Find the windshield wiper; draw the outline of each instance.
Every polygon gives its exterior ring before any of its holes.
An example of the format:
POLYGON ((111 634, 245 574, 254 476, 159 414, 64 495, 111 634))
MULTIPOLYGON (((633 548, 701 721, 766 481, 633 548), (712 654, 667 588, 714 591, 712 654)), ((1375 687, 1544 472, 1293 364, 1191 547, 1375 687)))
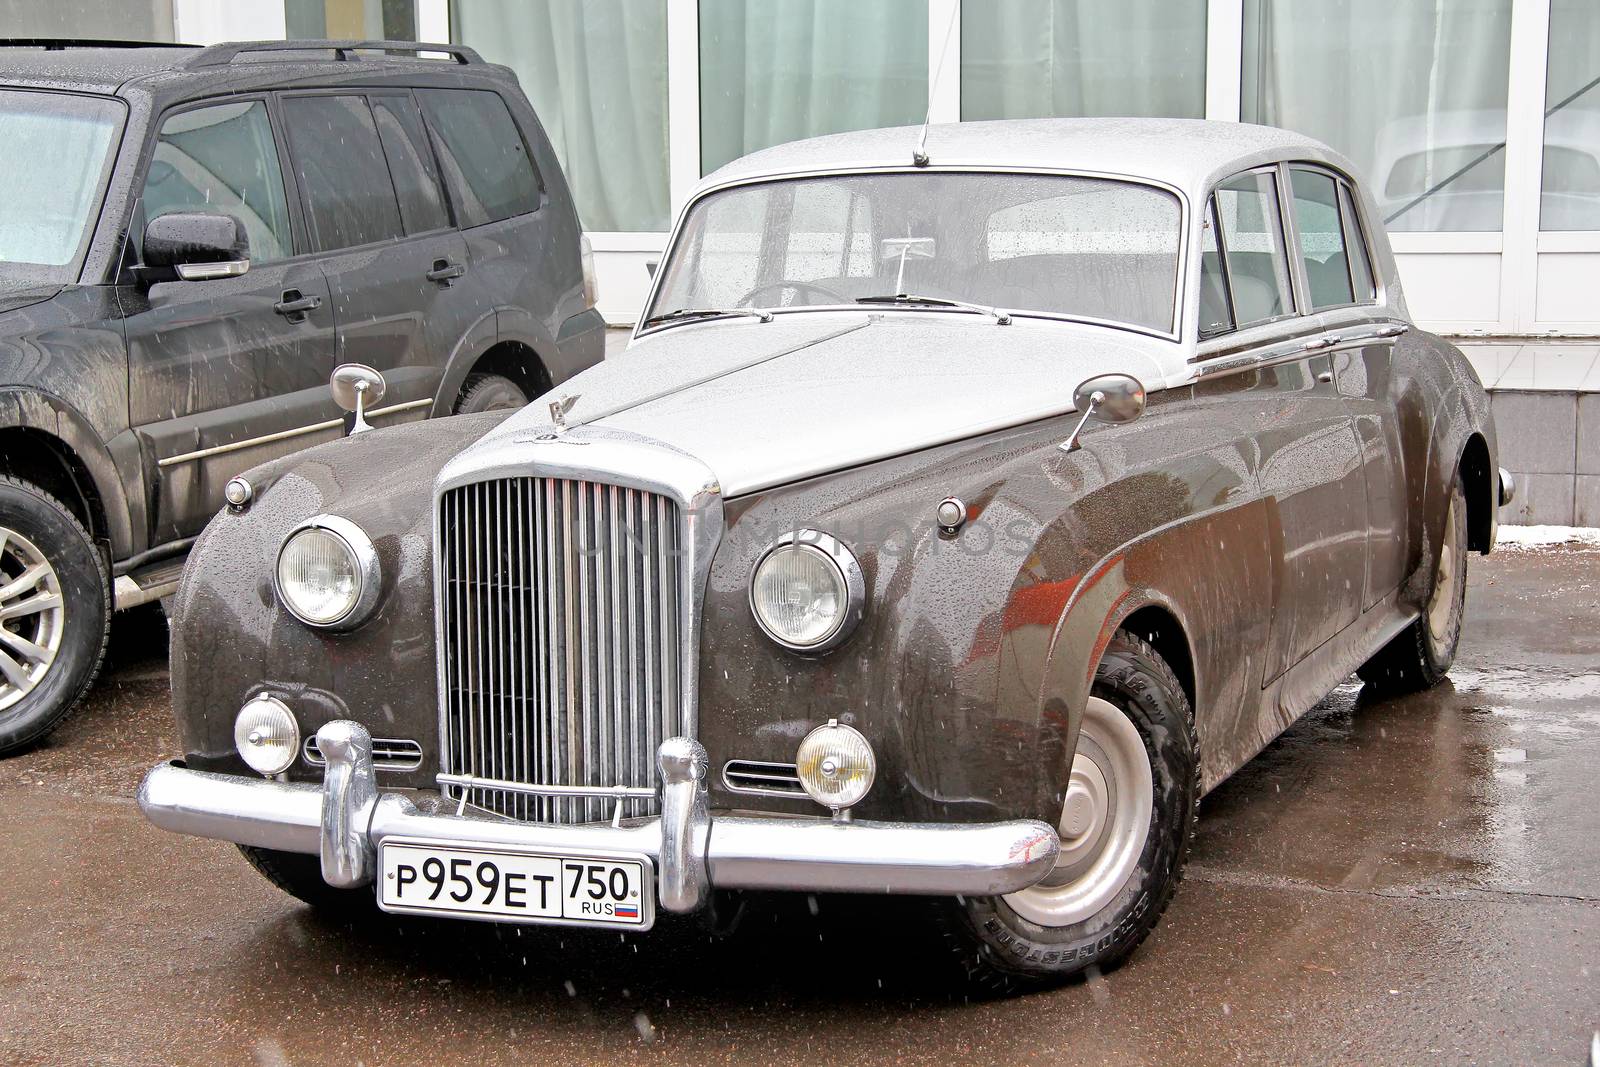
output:
POLYGON ((867 296, 856 298, 856 304, 890 304, 937 307, 950 307, 974 311, 991 316, 996 320, 997 325, 1010 325, 1012 316, 1008 311, 992 306, 952 299, 901 293, 893 295, 867 296))
POLYGON ((646 319, 644 325, 648 327, 659 323, 680 320, 726 316, 744 316, 757 317, 762 322, 771 322, 774 315, 766 309, 751 307, 752 308, 682 308, 646 319))

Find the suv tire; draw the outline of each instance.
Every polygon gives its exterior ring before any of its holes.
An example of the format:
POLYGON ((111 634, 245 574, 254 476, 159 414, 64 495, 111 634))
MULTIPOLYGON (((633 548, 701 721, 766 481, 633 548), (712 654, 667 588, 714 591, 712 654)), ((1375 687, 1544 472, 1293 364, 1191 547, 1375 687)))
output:
POLYGON ((13 754, 39 741, 59 725, 88 690, 98 674, 106 648, 111 610, 111 582, 106 560, 86 529, 64 505, 41 489, 25 481, 0 474, 0 631, 0 739, 0 756, 13 754))
POLYGON ((1036 886, 1008 896, 935 901, 938 916, 955 959, 970 984, 988 992, 1005 993, 1052 984, 1095 967, 1106 973, 1127 959, 1153 929, 1171 901, 1187 859, 1197 820, 1199 768, 1193 718, 1186 693, 1166 662, 1146 641, 1120 629, 1107 645, 1092 688, 1061 819, 1063 849, 1055 873, 1036 886), (1084 797, 1098 798, 1084 808, 1084 797))
POLYGON ((528 397, 516 383, 501 375, 486 373, 476 373, 468 376, 453 409, 453 414, 473 414, 490 411, 520 409, 528 404, 528 397))

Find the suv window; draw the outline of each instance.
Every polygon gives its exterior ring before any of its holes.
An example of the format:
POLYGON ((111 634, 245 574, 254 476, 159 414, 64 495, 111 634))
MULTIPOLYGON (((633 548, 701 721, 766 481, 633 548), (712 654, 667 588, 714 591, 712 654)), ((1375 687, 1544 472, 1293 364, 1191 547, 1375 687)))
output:
POLYGON ((262 264, 286 257, 292 249, 286 196, 278 156, 265 104, 258 99, 202 107, 173 114, 162 122, 143 192, 145 218, 150 219, 172 211, 214 210, 232 215, 242 222, 249 237, 251 261, 262 264))
POLYGON ((458 222, 466 228, 538 210, 541 183, 525 144, 502 97, 489 90, 424 89, 416 92, 437 141, 441 162, 458 205, 458 222))
POLYGON ((377 127, 394 185, 403 223, 408 234, 422 233, 449 226, 449 220, 439 184, 436 165, 417 106, 409 96, 376 95, 370 98, 377 127))
POLYGON ((394 188, 388 177, 388 166, 373 115, 364 95, 310 95, 284 97, 283 104, 296 174, 307 211, 307 226, 313 250, 330 251, 397 237, 404 233, 394 188))
POLYGON ((1240 328, 1292 314, 1293 302, 1274 171, 1255 171, 1235 176, 1220 184, 1213 195, 1213 210, 1219 233, 1222 258, 1234 322, 1240 328))
POLYGON ((1339 184, 1330 174, 1293 167, 1290 172, 1295 225, 1299 246, 1299 253, 1304 269, 1313 311, 1355 303, 1340 206, 1339 184))

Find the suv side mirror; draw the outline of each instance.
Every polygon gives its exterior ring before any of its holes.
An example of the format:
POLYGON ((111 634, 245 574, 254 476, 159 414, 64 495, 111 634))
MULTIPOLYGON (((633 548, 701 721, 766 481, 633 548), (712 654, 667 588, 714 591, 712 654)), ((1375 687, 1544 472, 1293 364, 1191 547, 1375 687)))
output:
POLYGON ((169 212, 150 220, 146 227, 143 242, 144 266, 150 281, 177 279, 188 281, 208 280, 244 275, 249 269, 249 244, 247 231, 240 220, 224 212, 169 212))

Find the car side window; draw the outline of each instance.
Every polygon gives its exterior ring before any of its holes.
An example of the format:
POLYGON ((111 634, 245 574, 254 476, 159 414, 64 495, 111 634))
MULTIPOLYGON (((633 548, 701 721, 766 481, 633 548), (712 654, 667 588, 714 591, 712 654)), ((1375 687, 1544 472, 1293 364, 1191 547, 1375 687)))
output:
POLYGON ((308 95, 283 98, 294 168, 306 208, 307 227, 314 250, 330 251, 397 237, 404 233, 397 200, 372 111, 364 95, 308 95))
POLYGON ((457 205, 458 223, 465 228, 537 211, 542 186, 526 145, 502 97, 487 90, 425 89, 416 91, 428 124, 435 136, 441 163, 457 205))
POLYGON ((449 226, 449 219, 439 181, 436 165, 417 106, 410 96, 373 95, 370 99, 378 131, 395 189, 403 224, 408 234, 423 233, 449 226))
POLYGON ((1362 303, 1374 302, 1376 298, 1375 279, 1367 246, 1355 208, 1355 202, 1351 187, 1341 182, 1339 193, 1346 246, 1350 251, 1350 263, 1356 301, 1362 303))
POLYGON ((1293 210, 1299 248, 1298 252, 1304 271, 1313 310, 1349 305, 1355 302, 1341 211, 1338 182, 1329 174, 1296 167, 1290 169, 1293 210))
POLYGON ((146 220, 174 211, 219 211, 233 216, 243 223, 248 236, 252 263, 263 264, 287 257, 293 250, 284 182, 266 105, 258 99, 194 108, 166 117, 160 128, 142 194, 146 220))
POLYGON ((1217 237, 1216 205, 1213 199, 1207 201, 1203 230, 1200 295, 1199 332, 1201 337, 1209 337, 1230 331, 1235 327, 1227 287, 1227 281, 1217 237))
POLYGON ((1214 193, 1215 210, 1234 321, 1240 328, 1286 316, 1293 312, 1293 300, 1277 194, 1277 183, 1274 171, 1254 171, 1235 176, 1220 184, 1214 193))

